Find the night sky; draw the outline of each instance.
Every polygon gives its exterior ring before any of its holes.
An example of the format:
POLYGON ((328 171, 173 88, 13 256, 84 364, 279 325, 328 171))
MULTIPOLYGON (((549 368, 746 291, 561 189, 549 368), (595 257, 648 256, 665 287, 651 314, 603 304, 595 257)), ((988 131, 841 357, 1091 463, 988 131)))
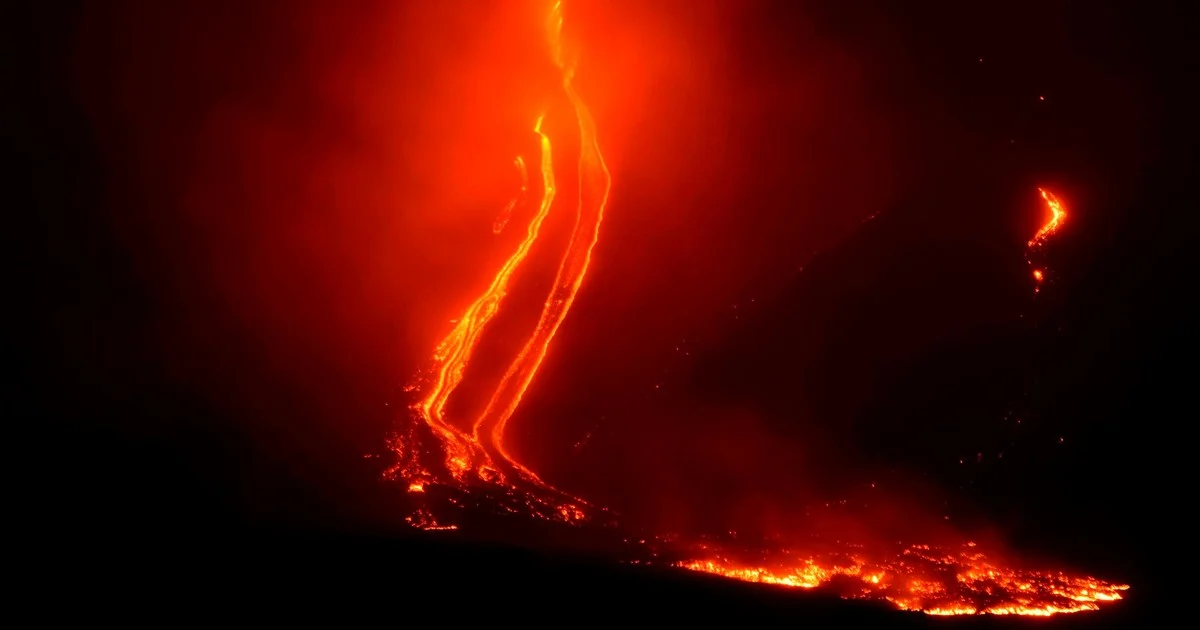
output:
MULTIPOLYGON (((983 527, 1029 553, 1145 582, 1166 564, 1185 494, 1194 312, 1186 245, 1192 237, 1196 62, 1175 3, 715 2, 580 2, 580 91, 593 107, 615 183, 593 270, 513 425, 520 454, 546 476, 646 523, 668 528, 786 528, 825 501, 911 501, 924 519, 983 527), (1035 296, 1025 244, 1046 218, 1039 185, 1065 200, 1069 220, 1036 256, 1050 277, 1035 296)), ((535 12, 504 3, 143 2, 36 3, 13 18, 25 33, 10 63, 31 85, 4 106, 13 184, 10 238, 16 409, 10 420, 43 436, 13 447, 38 454, 22 479, 36 479, 38 511, 74 540, 125 533, 141 540, 269 527, 331 531, 391 528, 396 516, 377 478, 405 384, 503 252, 489 228, 513 186, 512 155, 535 147, 529 129, 549 84, 535 12)))

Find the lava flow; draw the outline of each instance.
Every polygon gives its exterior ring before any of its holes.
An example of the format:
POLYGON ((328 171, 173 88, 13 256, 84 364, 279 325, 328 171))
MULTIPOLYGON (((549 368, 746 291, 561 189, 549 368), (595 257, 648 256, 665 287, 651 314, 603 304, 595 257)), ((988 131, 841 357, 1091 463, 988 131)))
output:
MULTIPOLYGON (((1028 242, 1026 258, 1028 264, 1033 268, 1034 264, 1030 257, 1030 253, 1042 247, 1050 236, 1055 234, 1065 219, 1066 213, 1060 200, 1052 193, 1043 188, 1038 188, 1039 193, 1049 209, 1050 217, 1046 222, 1028 242)), ((1045 270, 1035 267, 1031 272, 1035 282, 1035 293, 1040 292, 1041 286, 1046 277, 1045 270)))
MULTIPOLYGON (((461 381, 486 326, 498 312, 514 273, 527 256, 553 203, 555 189, 550 141, 541 130, 542 117, 533 126, 540 139, 543 191, 539 208, 529 223, 525 237, 500 269, 486 291, 473 302, 458 320, 454 328, 438 347, 434 357, 434 377, 415 408, 420 417, 441 437, 445 447, 445 466, 454 479, 461 481, 468 471, 474 470, 484 479, 495 478, 498 472, 476 437, 465 433, 449 422, 445 413, 446 403, 461 381)), ((513 200, 501 216, 504 220, 518 200, 513 200)), ((516 163, 524 176, 524 160, 518 156, 516 163)))
MULTIPOLYGON (((501 357, 504 373, 488 394, 482 412, 471 418, 450 417, 447 410, 487 332, 533 248, 547 246, 543 225, 563 205, 556 195, 556 176, 550 138, 543 129, 544 114, 531 126, 539 141, 540 195, 531 204, 526 157, 514 160, 522 181, 518 196, 503 208, 491 227, 497 235, 504 231, 518 207, 536 204, 522 239, 494 275, 489 285, 467 308, 435 350, 430 367, 408 388, 415 395, 410 422, 401 426, 390 442, 398 461, 386 474, 407 484, 410 494, 443 497, 444 503, 460 510, 477 509, 574 524, 589 521, 596 512, 584 501, 550 486, 512 454, 505 441, 505 430, 543 362, 584 281, 598 240, 612 181, 599 148, 594 119, 573 85, 576 65, 563 53, 563 2, 556 2, 548 13, 546 26, 551 58, 561 77, 561 88, 577 125, 580 140, 573 224, 551 288, 532 331, 511 357, 501 357), (434 443, 423 444, 416 429, 426 427, 434 443)), ((651 562, 748 581, 804 588, 832 588, 846 598, 884 600, 901 609, 936 614, 1000 614, 1045 615, 1098 609, 1098 603, 1119 599, 1126 586, 1061 573, 1013 569, 988 558, 972 543, 954 551, 918 545, 888 548, 837 543, 829 553, 756 545, 674 540, 658 545, 640 540, 627 551, 651 549, 651 562)), ((1032 251, 1057 229, 1065 213, 1056 197, 1040 189, 1054 216, 1028 244, 1032 251)), ((430 531, 458 529, 458 525, 443 523, 427 504, 407 518, 411 526, 430 531)), ((1043 273, 1035 269, 1034 276, 1040 283, 1043 273)))
POLYGON ((598 146, 594 121, 587 107, 573 87, 574 66, 565 60, 562 44, 563 13, 561 1, 555 3, 549 17, 548 28, 554 63, 562 74, 562 87, 571 104, 578 122, 581 146, 578 164, 578 196, 574 230, 560 264, 551 293, 545 304, 533 334, 512 362, 484 411, 474 425, 474 439, 525 477, 541 483, 536 474, 516 461, 504 446, 504 432, 507 424, 544 359, 550 344, 566 316, 577 295, 590 263, 593 250, 599 238, 599 230, 611 185, 611 178, 598 146))
MULTIPOLYGON (((460 384, 489 323, 497 315, 514 277, 541 234, 542 224, 555 206, 555 177, 550 138, 541 130, 545 115, 538 117, 533 129, 540 142, 541 198, 522 241, 497 272, 488 288, 471 304, 436 349, 430 370, 410 389, 418 392, 419 399, 412 407, 418 417, 434 432, 444 453, 444 466, 451 481, 462 484, 472 474, 480 481, 492 483, 523 499, 536 514, 572 521, 583 519, 582 501, 556 490, 518 461, 504 445, 504 434, 508 423, 542 363, 584 280, 597 239, 612 180, 599 148, 594 121, 586 105, 573 86, 575 64, 566 58, 562 44, 563 5, 557 1, 549 12, 546 25, 551 57, 561 76, 561 86, 577 121, 581 148, 578 158, 578 193, 572 234, 560 261, 554 283, 533 332, 509 363, 506 371, 493 391, 483 411, 469 423, 470 431, 446 415, 447 404, 460 384), (517 483, 528 487, 518 492, 517 483)), ((393 437, 392 447, 401 460, 388 474, 408 480, 412 492, 422 491, 427 483, 441 480, 422 460, 411 433, 393 437)), ((498 235, 506 226, 515 207, 523 202, 529 185, 524 157, 514 160, 522 178, 521 194, 504 208, 492 227, 498 235)))
POLYGON ((746 551, 708 542, 698 546, 703 559, 676 562, 674 566, 740 580, 806 589, 827 588, 848 599, 885 600, 902 609, 936 615, 1007 614, 1039 616, 1098 610, 1099 603, 1119 600, 1128 586, 1053 571, 1021 570, 997 564, 973 543, 967 543, 956 550, 923 545, 898 546, 887 549, 846 544, 829 553, 800 553, 787 549, 746 551))

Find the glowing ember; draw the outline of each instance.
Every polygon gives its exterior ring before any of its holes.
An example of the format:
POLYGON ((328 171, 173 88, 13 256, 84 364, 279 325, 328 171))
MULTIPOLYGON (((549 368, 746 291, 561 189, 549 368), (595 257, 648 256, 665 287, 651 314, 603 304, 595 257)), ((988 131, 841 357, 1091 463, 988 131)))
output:
POLYGON ((416 528, 428 531, 450 531, 459 529, 456 524, 444 525, 439 523, 432 513, 425 509, 421 509, 406 518, 406 522, 410 525, 416 528))
MULTIPOLYGON (((429 369, 406 390, 414 394, 413 421, 400 427, 389 443, 398 461, 386 474, 407 484, 408 495, 425 504, 405 520, 414 527, 429 531, 459 529, 430 511, 429 500, 453 508, 575 524, 592 521, 601 511, 551 486, 515 458, 505 444, 505 429, 538 371, 585 278, 598 237, 612 181, 598 145, 596 127, 589 110, 573 86, 576 66, 565 57, 562 43, 563 5, 557 1, 549 11, 546 24, 551 57, 561 76, 561 85, 579 129, 578 196, 574 201, 574 226, 559 260, 555 280, 532 332, 508 362, 502 377, 489 394, 483 411, 473 418, 448 418, 447 404, 458 389, 488 327, 502 307, 514 278, 542 234, 541 229, 550 212, 559 209, 550 139, 543 130, 544 114, 531 127, 539 141, 540 194, 522 240, 493 276, 491 283, 467 308, 435 350, 429 369), (427 428, 435 443, 422 444, 420 428, 427 428)), ((902 609, 937 615, 980 614, 1046 615, 1097 609, 1099 602, 1119 600, 1125 586, 1053 572, 1018 570, 997 563, 969 544, 955 551, 913 545, 886 552, 842 543, 831 553, 808 553, 759 545, 748 549, 706 541, 682 544, 671 538, 673 566, 747 581, 803 588, 834 588, 845 598, 885 600, 902 609)), ((495 234, 503 233, 517 208, 530 202, 526 158, 518 156, 514 162, 522 180, 518 196, 505 206, 492 224, 495 234)), ((1057 230, 1066 213, 1052 193, 1038 189, 1053 215, 1028 244, 1032 251, 1057 230)), ((653 548, 653 558, 663 557, 654 543, 627 541, 632 547, 653 548)), ((1043 269, 1032 270, 1035 282, 1043 282, 1043 269)))
POLYGON ((1064 573, 1014 569, 1000 565, 991 560, 971 542, 956 551, 921 545, 908 546, 888 555, 872 554, 868 549, 846 545, 848 552, 828 554, 800 554, 784 549, 769 554, 755 553, 753 558, 730 549, 714 549, 712 544, 703 545, 706 559, 677 562, 678 567, 745 581, 808 589, 827 586, 846 598, 884 600, 903 610, 913 610, 935 615, 990 614, 1010 614, 1044 616, 1060 613, 1098 610, 1099 603, 1119 600, 1128 586, 1109 583, 1092 578, 1069 576, 1064 573))

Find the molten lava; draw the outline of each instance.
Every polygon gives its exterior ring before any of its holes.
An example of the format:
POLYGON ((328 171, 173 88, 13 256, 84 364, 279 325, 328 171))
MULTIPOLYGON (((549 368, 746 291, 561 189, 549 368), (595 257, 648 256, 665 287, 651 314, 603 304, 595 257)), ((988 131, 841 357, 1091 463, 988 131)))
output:
POLYGON ((1054 194, 1042 188, 1038 188, 1038 192, 1046 203, 1050 212, 1050 217, 1029 242, 1029 247, 1036 247, 1044 244, 1047 238, 1056 232, 1065 218, 1066 214, 1061 203, 1054 194))
MULTIPOLYGON (((1050 236, 1056 233, 1065 219, 1066 213, 1060 200, 1052 193, 1043 188, 1038 188, 1038 192, 1047 205, 1050 215, 1047 220, 1031 239, 1027 242, 1026 259, 1028 264, 1033 267, 1034 263, 1031 257, 1032 253, 1043 246, 1050 236)), ((1039 293, 1046 276, 1045 270, 1038 268, 1034 268, 1031 274, 1035 283, 1034 293, 1039 293)))
POLYGON ((997 564, 970 542, 956 550, 920 545, 901 547, 887 552, 850 545, 834 553, 800 553, 783 548, 765 554, 761 549, 750 553, 708 543, 699 546, 705 559, 676 562, 678 567, 740 580, 807 589, 823 587, 832 589, 845 598, 884 600, 903 610, 914 610, 936 615, 980 614, 1010 614, 1044 616, 1060 613, 1098 610, 1099 603, 1119 600, 1128 586, 1057 572, 1015 569, 997 564))
MULTIPOLYGON (((556 177, 550 139, 543 130, 544 114, 531 126, 539 141, 540 194, 521 240, 495 273, 489 285, 466 309, 435 350, 430 366, 407 390, 415 393, 411 421, 400 427, 390 443, 398 462, 386 474, 404 483, 413 498, 441 497, 447 506, 576 524, 590 521, 596 513, 586 502, 550 486, 514 456, 504 439, 507 427, 542 364, 584 281, 597 243, 612 181, 598 144, 596 126, 588 107, 574 88, 575 66, 563 49, 564 8, 560 0, 549 11, 546 24, 550 56, 561 77, 561 87, 578 127, 580 145, 576 171, 578 196, 573 201, 573 226, 559 258, 554 281, 533 329, 512 356, 506 358, 503 375, 489 393, 482 412, 472 418, 451 418, 447 412, 448 402, 464 380, 466 372, 532 249, 545 246, 544 221, 564 204, 556 196, 556 177), (416 428, 427 427, 435 443, 423 444, 416 428)), ((680 543, 673 539, 668 551, 653 548, 653 563, 668 555, 673 566, 748 581, 803 588, 830 587, 848 598, 886 600, 901 609, 937 614, 1005 614, 1044 615, 1097 609, 1099 602, 1118 600, 1126 586, 1054 572, 1019 570, 998 564, 971 544, 954 551, 917 545, 887 550, 844 544, 827 553, 699 541, 680 543)), ((517 208, 530 203, 527 158, 518 155, 514 163, 522 179, 519 194, 504 207, 493 223, 493 233, 503 233, 517 208)), ((1028 243, 1031 251, 1057 230, 1065 215, 1061 203, 1049 192, 1039 189, 1053 216, 1028 243)), ((406 519, 411 526, 426 530, 456 530, 459 525, 443 523, 426 504, 406 519)), ((1044 276, 1040 269, 1032 272, 1039 284, 1044 276)))
MULTIPOLYGON (((596 243, 611 185, 611 178, 597 143, 595 124, 588 109, 573 87, 574 65, 564 61, 562 38, 563 15, 561 1, 554 3, 548 22, 548 31, 554 62, 562 75, 562 87, 571 104, 578 122, 581 146, 578 162, 578 196, 575 215, 575 227, 560 263, 551 293, 546 302, 533 334, 517 354, 483 412, 474 424, 474 439, 526 479, 542 484, 538 476, 514 459, 504 444, 504 430, 544 359, 550 344, 570 309, 586 275, 596 243)), ((547 178, 553 177, 545 161, 543 168, 547 178)))
MULTIPOLYGON (((474 469, 482 478, 493 478, 497 472, 476 436, 467 435, 449 422, 445 414, 445 407, 451 395, 462 381, 467 367, 487 325, 499 311, 515 272, 527 256, 553 203, 555 188, 550 142, 541 129, 543 117, 539 117, 533 128, 540 138, 541 156, 540 161, 543 178, 542 196, 539 207, 528 226, 526 236, 498 271, 488 288, 471 304, 445 339, 440 343, 434 356, 434 377, 415 408, 420 416, 445 442, 446 468, 454 478, 461 481, 466 473, 474 469)), ((519 157, 515 160, 524 177, 524 159, 519 157)), ((504 211, 507 215, 518 200, 514 200, 504 211)))
MULTIPOLYGON (((541 130, 545 115, 538 117, 533 127, 540 144, 541 196, 524 238, 498 270, 489 286, 465 311, 436 349, 430 369, 409 389, 418 392, 419 400, 412 406, 417 416, 433 431, 444 452, 443 465, 452 481, 463 484, 471 474, 479 481, 494 483, 516 493, 517 483, 535 488, 528 500, 538 505, 537 513, 562 502, 548 514, 569 522, 583 519, 582 501, 552 488, 527 467, 516 460, 504 443, 505 429, 543 361, 582 284, 595 249, 612 179, 598 145, 595 125, 589 110, 573 86, 575 64, 566 59, 562 43, 563 7, 558 1, 548 13, 546 28, 551 57, 561 76, 561 87, 570 104, 579 129, 581 147, 577 167, 578 178, 573 231, 560 260, 555 280, 531 335, 512 359, 481 413, 471 421, 468 432, 446 414, 447 403, 458 388, 490 322, 497 316, 516 274, 541 236, 541 227, 555 206, 555 175, 550 138, 541 130)), ((411 433, 394 437, 391 444, 401 460, 388 474, 411 480, 410 488, 423 488, 425 483, 439 480, 439 476, 422 463, 411 433)), ((493 233, 502 233, 517 206, 524 203, 529 184, 525 158, 519 155, 514 161, 522 180, 519 196, 508 203, 493 224, 493 233)))

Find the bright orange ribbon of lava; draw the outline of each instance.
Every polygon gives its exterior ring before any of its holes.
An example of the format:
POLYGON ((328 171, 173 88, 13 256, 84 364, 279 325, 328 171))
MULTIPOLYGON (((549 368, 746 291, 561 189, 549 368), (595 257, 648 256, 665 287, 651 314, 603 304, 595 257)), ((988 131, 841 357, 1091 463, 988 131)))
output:
MULTIPOLYGON (((471 304, 457 322, 455 327, 439 345, 435 354, 436 376, 429 390, 415 406, 418 413, 443 439, 446 445, 446 466, 455 479, 461 479, 480 457, 482 450, 477 440, 463 433, 448 422, 445 416, 445 407, 451 395, 461 382, 484 329, 497 313, 515 272, 527 256, 551 207, 555 193, 551 148, 548 137, 541 131, 543 117, 539 117, 533 129, 539 136, 541 152, 541 171, 543 175, 543 194, 538 210, 530 222, 525 237, 500 269, 486 291, 471 304)), ((517 157, 517 163, 524 175, 524 160, 517 157)), ((491 470, 486 460, 481 463, 482 470, 491 470)))
POLYGON ((588 269, 593 251, 599 237, 599 230, 611 185, 611 177, 598 146, 594 120, 585 104, 573 87, 574 66, 564 62, 562 46, 563 13, 561 0, 553 6, 548 21, 548 34, 555 62, 562 74, 562 85, 578 119, 581 143, 578 167, 579 187, 575 227, 569 244, 560 263, 551 294, 546 302, 533 334, 512 363, 474 427, 475 440, 489 445, 500 458, 529 479, 541 483, 536 474, 516 461, 504 445, 505 428, 544 359, 550 344, 572 305, 588 269), (490 425, 490 439, 484 439, 483 433, 490 425))
POLYGON ((774 559, 760 558, 758 563, 740 563, 710 546, 707 559, 675 563, 677 567, 744 581, 807 589, 831 585, 837 578, 857 580, 861 582, 843 593, 843 597, 887 600, 901 610, 918 610, 931 615, 972 615, 977 614, 1039 616, 1099 610, 1101 603, 1120 600, 1129 586, 1055 571, 1018 570, 994 563, 971 542, 958 549, 935 548, 927 545, 911 545, 890 556, 867 557, 860 552, 836 559, 786 553, 774 559))
POLYGON ((1054 194, 1042 188, 1038 188, 1038 192, 1046 203, 1052 215, 1027 244, 1031 247, 1040 246, 1051 235, 1055 233, 1065 218, 1066 214, 1064 209, 1061 203, 1054 194))
MULTIPOLYGON (((579 188, 574 230, 561 260, 551 294, 546 301, 534 331, 509 366, 482 413, 474 420, 470 435, 456 428, 445 416, 447 402, 462 380, 486 326, 496 315, 514 275, 536 241, 555 199, 555 179, 549 138, 540 130, 544 116, 539 118, 533 129, 539 135, 541 148, 542 199, 530 224, 525 238, 500 269, 486 291, 471 304, 435 352, 433 378, 413 408, 445 443, 446 468, 459 481, 473 468, 481 478, 495 480, 506 477, 504 468, 539 486, 550 489, 536 474, 515 460, 504 444, 505 429, 542 363, 552 341, 572 305, 588 269, 611 185, 611 177, 597 144, 595 124, 588 109, 572 85, 575 67, 564 60, 562 43, 563 3, 556 2, 548 15, 548 38, 554 62, 562 74, 562 87, 577 117, 581 143, 578 165, 579 188)), ((518 200, 514 200, 506 207, 492 228, 497 232, 502 230, 518 200)), ((525 160, 517 157, 517 165, 525 180, 525 160)))
MULTIPOLYGON (((1032 250, 1042 246, 1051 235, 1055 234, 1065 219, 1066 213, 1062 203, 1054 194, 1042 188, 1038 188, 1039 194, 1046 203, 1050 213, 1050 217, 1047 221, 1028 242, 1028 249, 1032 250)), ((1036 284, 1035 293, 1040 292, 1040 286, 1046 277, 1042 269, 1033 269, 1032 274, 1036 284)), ((1031 266, 1033 261, 1027 259, 1031 266)))
MULTIPOLYGON (((579 291, 590 264, 611 186, 611 177, 597 144, 595 122, 573 85, 575 66, 564 59, 562 43, 563 9, 562 1, 554 3, 546 22, 553 61, 561 73, 563 90, 577 119, 581 142, 574 226, 558 266, 554 284, 532 332, 510 363, 469 432, 460 429, 446 417, 446 404, 461 383, 485 329, 498 312, 517 271, 537 241, 555 200, 556 186, 549 138, 542 132, 543 115, 532 128, 539 138, 542 196, 523 239, 497 272, 489 286, 467 309, 438 347, 414 411, 433 431, 444 449, 447 472, 461 485, 472 470, 482 480, 499 484, 520 497, 533 514, 572 522, 585 518, 577 505, 585 503, 550 486, 512 456, 504 441, 505 429, 530 386, 579 291), (526 484, 520 490, 513 484, 519 480, 526 484)), ((848 560, 831 560, 787 551, 772 560, 741 562, 709 544, 696 545, 695 560, 672 563, 677 567, 749 581, 805 588, 819 587, 845 577, 861 580, 858 591, 843 596, 888 600, 899 608, 937 615, 978 614, 1044 615, 1098 609, 1098 602, 1118 600, 1127 586, 1053 572, 1020 571, 995 565, 970 544, 957 552, 916 545, 875 559, 858 554, 848 560)), ((418 463, 411 444, 398 439, 393 446, 406 462, 400 465, 411 492, 420 492, 436 477, 418 463)), ((1066 214, 1055 195, 1038 188, 1052 215, 1029 243, 1029 250, 1036 248, 1058 229, 1066 214)), ((522 177, 521 194, 504 208, 492 226, 495 233, 503 231, 517 205, 524 202, 528 184, 525 160, 519 157, 515 161, 522 177)), ((425 530, 454 529, 455 525, 441 525, 424 509, 407 520, 425 530)), ((1044 272, 1034 269, 1034 277, 1040 284, 1044 272)))

